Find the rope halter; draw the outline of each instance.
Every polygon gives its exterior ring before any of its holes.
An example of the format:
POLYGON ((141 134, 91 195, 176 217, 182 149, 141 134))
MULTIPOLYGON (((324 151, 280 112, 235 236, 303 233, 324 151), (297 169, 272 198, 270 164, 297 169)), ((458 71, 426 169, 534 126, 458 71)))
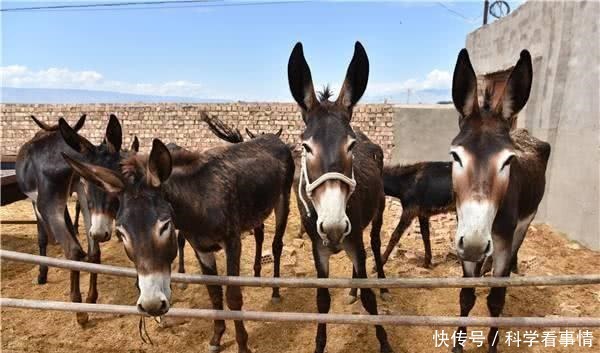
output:
MULTIPOLYGON (((338 180, 344 183, 349 187, 349 191, 346 197, 346 203, 355 190, 356 186, 356 183, 354 175, 354 168, 352 168, 352 174, 351 179, 342 173, 332 172, 325 173, 312 182, 311 183, 308 176, 306 156, 307 154, 306 148, 302 147, 301 162, 301 168, 298 189, 298 196, 306 211, 307 216, 311 218, 311 212, 309 206, 302 193, 302 188, 303 180, 305 180, 305 191, 308 198, 314 207, 314 202, 312 194, 315 189, 328 180, 338 180)), ((327 234, 322 234, 321 230, 317 226, 317 230, 323 241, 326 246, 328 242, 327 234)), ((351 224, 343 235, 343 237, 347 236, 351 231, 351 224)))

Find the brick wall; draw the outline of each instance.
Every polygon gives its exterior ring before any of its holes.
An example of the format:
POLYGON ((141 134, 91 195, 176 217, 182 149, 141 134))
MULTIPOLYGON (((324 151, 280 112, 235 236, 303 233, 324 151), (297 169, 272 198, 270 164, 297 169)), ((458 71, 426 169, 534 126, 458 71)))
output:
MULTIPOLYGON (((242 131, 246 127, 257 133, 266 132, 276 132, 279 128, 283 128, 282 137, 288 142, 297 142, 304 125, 297 106, 291 103, 222 103, 218 104, 92 104, 79 105, 57 104, 1 104, 0 124, 2 135, 0 155, 16 154, 20 146, 34 135, 39 129, 29 116, 33 115, 45 122, 53 124, 58 122, 59 117, 65 117, 72 125, 83 112, 88 116, 84 128, 79 132, 94 143, 99 143, 104 135, 109 113, 115 113, 122 123, 124 135, 124 146, 129 146, 135 134, 139 137, 142 151, 147 151, 153 138, 161 138, 165 143, 174 142, 192 150, 200 150, 214 146, 223 142, 212 134, 201 120, 200 111, 215 115, 231 126, 237 127, 242 131)), ((385 104, 366 104, 355 107, 352 125, 365 133, 383 148, 387 160, 389 161, 393 144, 393 106, 385 104)))

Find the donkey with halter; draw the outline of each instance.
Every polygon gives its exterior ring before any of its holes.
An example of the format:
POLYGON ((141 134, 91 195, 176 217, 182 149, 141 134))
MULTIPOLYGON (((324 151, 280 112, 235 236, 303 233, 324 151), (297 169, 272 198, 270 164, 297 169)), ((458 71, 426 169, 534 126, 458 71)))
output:
MULTIPOLYGON (((136 267, 140 293, 137 303, 138 309, 153 316, 163 315, 169 310, 171 265, 177 253, 176 229, 180 230, 194 250, 204 274, 218 275, 214 252, 222 248, 225 250, 228 276, 240 275, 241 232, 257 228, 275 208, 276 232, 284 232, 289 211, 289 198, 294 171, 294 164, 288 147, 278 138, 272 135, 265 135, 248 142, 215 148, 201 153, 182 151, 170 152, 160 140, 155 139, 149 156, 135 155, 122 162, 122 174, 97 165, 80 162, 66 155, 65 159, 82 177, 118 197, 120 204, 116 219, 117 229, 121 234, 126 252, 136 267)), ((229 310, 241 310, 243 302, 240 286, 228 286, 225 294, 229 310)), ((240 352, 249 352, 247 341, 248 336, 242 321, 235 321, 237 343, 240 352)), ((219 350, 226 323, 216 319, 210 346, 211 350, 219 350)), ((208 291, 214 309, 223 310, 223 292, 221 286, 208 285, 208 291)))
MULTIPOLYGON (((524 129, 515 129, 517 115, 527 102, 530 94, 533 74, 531 56, 527 50, 522 51, 519 59, 509 77, 503 94, 494 107, 488 94, 481 108, 477 99, 477 80, 467 52, 464 48, 459 54, 454 72, 452 92, 453 102, 459 113, 459 132, 452 142, 451 153, 454 160, 452 170, 453 189, 455 194, 458 223, 455 244, 465 277, 479 276, 484 259, 490 255, 493 260, 493 277, 508 277, 528 228, 544 195, 545 181, 545 172, 550 154, 550 145, 533 137, 524 129)), ((486 303, 492 317, 500 316, 504 306, 506 287, 490 288, 486 303)), ((461 316, 467 316, 476 302, 475 288, 463 288, 460 292, 461 316)), ((496 352, 498 341, 496 336, 499 328, 491 327, 488 336, 489 352, 496 352)), ((455 339, 454 352, 463 352, 462 343, 455 339)), ((459 332, 466 334, 466 327, 458 327, 459 332)))
MULTIPOLYGON (((59 154, 71 152, 73 147, 80 152, 84 160, 108 167, 116 168, 120 159, 120 148, 122 141, 121 125, 115 116, 111 115, 105 134, 105 143, 96 146, 77 134, 85 119, 85 114, 72 129, 62 117, 57 126, 46 127, 20 148, 16 162, 16 173, 19 187, 32 201, 38 224, 38 238, 40 255, 45 256, 49 236, 53 236, 62 247, 67 259, 79 261, 84 259, 96 263, 100 263, 100 251, 98 242, 107 241, 112 231, 112 222, 117 205, 116 199, 94 187, 82 185, 78 177, 59 154), (74 228, 67 210, 67 200, 74 190, 78 195, 79 203, 83 204, 84 218, 86 225, 88 240, 88 252, 87 257, 76 237, 74 228), (87 211, 91 211, 91 217, 84 216, 87 211)), ((78 271, 71 271, 71 281, 70 298, 72 302, 82 302, 78 271)), ((91 274, 88 294, 86 299, 86 303, 95 303, 97 299, 97 274, 91 274)), ((38 284, 47 283, 47 266, 39 266, 38 284)), ((88 313, 77 313, 77 322, 82 325, 88 321, 88 313)))
MULTIPOLYGON (((362 133, 353 131, 350 125, 353 108, 366 90, 369 70, 368 57, 362 45, 356 41, 354 53, 338 98, 334 103, 328 100, 328 94, 317 100, 309 67, 304 57, 302 44, 297 42, 288 61, 288 79, 291 92, 300 108, 306 127, 301 136, 303 149, 299 187, 297 197, 303 225, 311 239, 315 266, 319 278, 326 278, 329 274, 329 256, 344 250, 353 262, 353 278, 367 278, 366 257, 362 234, 365 227, 372 222, 371 243, 379 277, 384 277, 380 254, 380 231, 385 203, 382 178, 383 160, 383 151, 362 133)), ((373 315, 377 314, 376 296, 370 288, 360 290, 361 301, 366 310, 373 315)), ((319 313, 327 313, 330 308, 330 294, 327 288, 318 288, 317 293, 317 305, 319 313)), ((326 345, 326 324, 318 324, 315 353, 323 353, 326 345)), ((385 329, 376 324, 376 334, 382 352, 392 352, 385 329)))
POLYGON ((382 258, 382 263, 386 263, 391 253, 398 243, 402 235, 411 224, 414 218, 418 218, 425 250, 424 267, 431 267, 431 260, 430 229, 429 218, 434 215, 453 211, 455 207, 452 186, 452 162, 422 162, 408 165, 385 166, 383 172, 384 191, 386 195, 400 199, 402 207, 402 214, 399 222, 392 234, 382 258))

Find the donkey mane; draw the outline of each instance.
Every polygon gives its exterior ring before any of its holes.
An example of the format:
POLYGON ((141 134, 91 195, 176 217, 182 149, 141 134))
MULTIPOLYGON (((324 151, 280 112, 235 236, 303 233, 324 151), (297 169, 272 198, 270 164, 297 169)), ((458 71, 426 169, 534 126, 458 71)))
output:
POLYGON ((333 92, 329 85, 330 84, 328 84, 323 87, 323 90, 318 92, 318 98, 320 102, 324 102, 329 101, 329 97, 330 99, 333 95, 333 92))

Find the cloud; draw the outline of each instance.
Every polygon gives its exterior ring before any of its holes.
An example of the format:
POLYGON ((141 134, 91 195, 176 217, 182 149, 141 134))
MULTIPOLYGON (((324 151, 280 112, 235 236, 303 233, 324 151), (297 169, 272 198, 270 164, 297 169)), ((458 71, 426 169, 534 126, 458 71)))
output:
POLYGON ((50 68, 36 71, 21 65, 0 66, 0 82, 2 87, 33 88, 85 89, 92 90, 112 91, 126 93, 163 96, 200 97, 204 98, 208 96, 205 88, 202 84, 183 80, 171 81, 159 83, 135 83, 111 80, 106 79, 101 73, 94 71, 76 71, 65 68, 50 68))
POLYGON ((435 69, 427 74, 425 78, 421 80, 412 78, 404 81, 396 82, 375 82, 369 84, 369 95, 373 96, 392 95, 401 93, 405 93, 409 90, 413 91, 434 90, 432 89, 441 90, 450 89, 452 84, 452 76, 451 72, 435 69))

